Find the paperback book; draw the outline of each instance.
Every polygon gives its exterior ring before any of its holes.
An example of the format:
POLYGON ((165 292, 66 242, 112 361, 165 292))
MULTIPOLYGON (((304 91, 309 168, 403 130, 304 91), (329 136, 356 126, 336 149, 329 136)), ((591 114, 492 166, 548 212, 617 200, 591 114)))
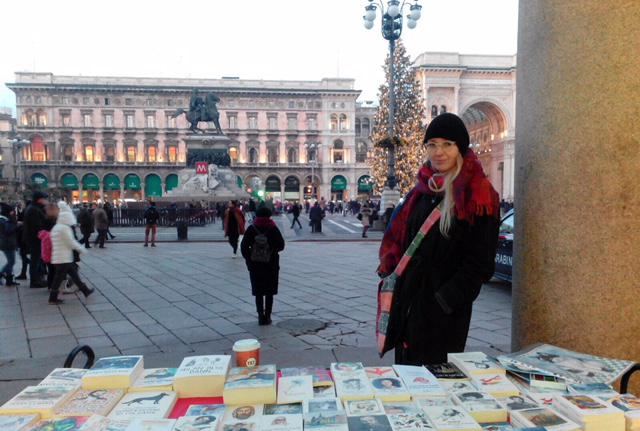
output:
POLYGON ((313 388, 314 394, 314 398, 332 398, 336 397, 335 387, 333 386, 318 386, 313 388))
POLYGON ((327 398, 325 399, 320 399, 306 400, 303 404, 303 413, 305 414, 309 413, 328 412, 344 412, 342 401, 338 398, 327 398))
POLYGON ((333 380, 331 377, 331 373, 327 369, 316 367, 304 367, 300 368, 285 368, 281 369, 281 377, 308 376, 306 375, 312 376, 313 380, 313 387, 329 387, 333 386, 333 380))
POLYGON ((315 411, 304 414, 304 427, 305 431, 351 431, 347 424, 347 418, 343 411, 335 411, 315 411))
POLYGON ((260 423, 260 431, 303 431, 303 418, 302 414, 282 414, 280 415, 271 415, 262 417, 260 423))
POLYGON ((226 406, 221 404, 194 404, 189 406, 189 407, 185 413, 185 416, 216 416, 220 419, 224 418, 226 410, 226 406))
POLYGON ((465 392, 477 390, 477 387, 470 381, 455 381, 443 380, 440 382, 443 387, 448 393, 465 392))
MULTIPOLYGON (((126 431, 174 431, 174 428, 176 421, 175 419, 133 419, 125 430, 126 431)), ((110 431, 109 429, 106 431, 110 431)))
POLYGON ((82 378, 82 388, 87 390, 98 389, 128 389, 144 370, 143 360, 143 356, 118 356, 116 357, 108 357, 99 359, 90 370, 86 372, 82 378))
POLYGON ((174 426, 173 431, 217 431, 218 426, 221 421, 219 417, 214 415, 200 415, 196 416, 184 416, 177 419, 174 426))
POLYGON ((469 377, 465 374, 454 364, 450 362, 437 364, 426 365, 427 370, 433 374, 437 379, 442 380, 468 380, 469 377))
POLYGON ((353 416, 347 417, 348 427, 349 431, 392 431, 391 425, 387 416, 383 414, 379 415, 353 416))
POLYGON ((180 397, 218 397, 223 395, 223 390, 227 373, 229 369, 230 360, 230 356, 226 355, 209 355, 207 356, 197 356, 185 357, 179 367, 174 376, 173 387, 180 397))
POLYGON ((30 414, 28 415, 0 415, 0 430, 7 431, 25 431, 32 425, 38 421, 40 417, 39 414, 30 414))
POLYGON ((501 405, 495 398, 488 394, 475 391, 477 392, 464 392, 456 393, 453 397, 456 403, 463 407, 477 422, 481 423, 504 422, 508 421, 508 413, 506 408, 501 405))
POLYGON ((290 403, 288 404, 268 404, 264 405, 263 410, 263 416, 280 415, 303 415, 303 408, 302 403, 290 403))
POLYGON ((482 352, 466 352, 462 353, 448 353, 448 361, 454 364, 465 374, 470 377, 488 374, 505 374, 506 372, 504 368, 497 362, 482 352))
POLYGON ((394 402, 390 403, 383 403, 384 410, 394 431, 436 430, 433 426, 422 409, 412 402, 394 402))
POLYGON ((374 392, 375 397, 383 401, 407 401, 411 400, 411 395, 401 379, 397 377, 380 377, 369 379, 374 392))
POLYGON ((365 372, 370 380, 371 379, 389 377, 393 378, 398 376, 397 375, 393 368, 394 367, 388 367, 365 367, 365 372))
POLYGON ((623 431, 625 428, 625 417, 623 412, 611 405, 592 396, 577 394, 556 396, 555 409, 573 421, 581 425, 584 431, 623 431))
POLYGON ((624 394, 622 395, 618 394, 618 395, 608 400, 611 405, 624 412, 626 423, 626 429, 629 431, 633 431, 640 430, 640 398, 637 397, 631 394, 624 394))
POLYGON ((311 399, 314 397, 313 388, 313 378, 309 375, 305 375, 303 376, 298 376, 282 377, 278 380, 277 399, 278 404, 300 403, 305 400, 311 399))
POLYGON ((563 379, 561 379, 550 373, 531 367, 524 367, 512 360, 503 356, 497 358, 499 362, 506 370, 508 374, 531 387, 550 388, 564 390, 566 389, 567 382, 563 379))
POLYGON ((276 365, 262 365, 257 367, 247 368, 232 368, 229 372, 226 382, 224 386, 223 396, 225 404, 229 405, 246 404, 269 404, 276 403, 277 399, 276 386, 276 365))
POLYGON ((513 396, 498 398, 498 400, 501 404, 505 408, 509 411, 514 411, 532 409, 539 408, 540 406, 536 401, 527 396, 523 395, 516 395, 513 396))
POLYGON ((433 425, 438 431, 481 431, 481 427, 462 407, 456 406, 447 406, 443 407, 427 407, 423 409, 433 425))
POLYGON ((67 401, 58 408, 55 409, 55 415, 60 416, 88 416, 95 414, 105 416, 109 413, 124 395, 124 390, 120 389, 105 389, 91 390, 78 389, 67 401))
POLYGON ((145 369, 142 373, 129 389, 129 392, 165 391, 172 391, 174 379, 178 368, 155 368, 153 369, 145 369))
POLYGON ((364 370, 359 371, 334 373, 336 395, 343 400, 357 400, 370 399, 374 398, 373 390, 364 370))
POLYGON ((73 388, 77 388, 81 386, 82 382, 82 378, 88 370, 84 369, 66 368, 56 368, 37 385, 40 386, 67 386, 73 388))
POLYGON ((227 406, 223 422, 225 424, 246 423, 248 422, 257 423, 263 414, 263 405, 259 404, 254 405, 242 404, 244 405, 231 406, 227 406))
POLYGON ((30 428, 29 431, 49 431, 53 430, 76 431, 81 431, 82 428, 89 419, 86 415, 81 417, 66 417, 52 418, 39 421, 30 428))
POLYGON ((486 374, 484 375, 479 375, 472 378, 473 383, 479 391, 488 393, 495 397, 506 397, 514 395, 519 395, 520 393, 519 389, 503 374, 486 374))
POLYGON ((344 402, 344 406, 345 412, 347 416, 358 416, 377 415, 381 415, 385 414, 384 408, 380 400, 374 399, 368 400, 349 400, 344 402))
POLYGON ((581 430, 580 426, 562 415, 546 407, 541 407, 541 408, 526 410, 515 411, 511 412, 511 423, 516 426, 524 428, 529 427, 544 427, 545 430, 552 431, 579 431, 581 430))
POLYGON ((331 363, 330 369, 335 378, 335 374, 345 373, 360 372, 364 371, 364 365, 360 362, 339 362, 335 363, 331 363))
POLYGON ((53 386, 28 386, 6 403, 0 407, 0 414, 7 415, 18 415, 39 414, 42 419, 48 419, 53 416, 55 409, 61 406, 74 392, 73 388, 66 386, 59 387, 53 386))
POLYGON ((173 408, 177 398, 176 393, 170 391, 157 392, 131 393, 124 396, 107 417, 113 419, 136 418, 141 419, 163 419, 167 418, 173 408))
POLYGON ((447 397, 447 392, 441 385, 436 377, 425 368, 420 366, 394 365, 394 369, 400 378, 404 383, 408 391, 413 398, 428 397, 447 397))
POLYGON ((620 395, 617 391, 614 390, 612 386, 604 383, 591 383, 587 384, 571 384, 567 385, 567 389, 569 393, 578 394, 589 395, 597 397, 605 400, 620 395))

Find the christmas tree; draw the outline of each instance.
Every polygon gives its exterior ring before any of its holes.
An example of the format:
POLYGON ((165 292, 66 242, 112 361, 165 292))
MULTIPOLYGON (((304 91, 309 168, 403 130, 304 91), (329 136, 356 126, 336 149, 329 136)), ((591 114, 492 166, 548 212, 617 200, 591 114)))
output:
MULTIPOLYGON (((415 184, 415 178, 420 167, 426 159, 426 151, 422 142, 424 135, 424 129, 422 123, 424 116, 424 106, 420 91, 419 83, 416 78, 416 74, 402 41, 397 40, 394 55, 394 72, 395 100, 396 104, 393 139, 396 144, 396 189, 400 191, 401 195, 405 195, 415 184)), ((377 193, 381 193, 387 181, 387 149, 383 145, 390 142, 388 130, 389 96, 389 54, 384 65, 386 80, 379 88, 379 107, 375 116, 372 139, 376 146, 373 153, 372 171, 377 193)))

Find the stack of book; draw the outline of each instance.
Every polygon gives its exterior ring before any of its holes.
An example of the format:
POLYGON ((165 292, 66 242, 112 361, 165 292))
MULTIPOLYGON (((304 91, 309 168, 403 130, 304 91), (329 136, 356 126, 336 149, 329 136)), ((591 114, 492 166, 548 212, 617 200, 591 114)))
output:
POLYGON ((145 369, 135 382, 132 385, 128 390, 130 392, 165 391, 173 391, 174 389, 173 385, 175 376, 178 368, 155 368, 153 369, 145 369))
POLYGON ((508 419, 507 409, 500 404, 497 400, 490 395, 482 392, 474 391, 476 392, 460 392, 455 394, 453 398, 456 403, 461 406, 479 423, 506 422, 508 419))
POLYGON ((128 389, 142 373, 144 369, 143 356, 119 356, 117 357, 108 357, 99 359, 90 370, 86 372, 82 378, 82 388, 87 390, 98 389, 128 389))
POLYGON ((509 380, 505 374, 493 373, 491 374, 477 375, 471 378, 473 383, 479 391, 485 392, 495 397, 505 397, 519 395, 520 393, 519 389, 509 380))
POLYGON ((429 365, 426 365, 426 368, 440 381, 464 381, 469 380, 468 376, 454 364, 450 362, 445 363, 429 365))
POLYGON ((347 418, 344 412, 341 400, 337 398, 328 398, 326 399, 316 399, 305 401, 303 405, 304 423, 304 429, 311 431, 349 431, 347 423, 347 418))
POLYGON ((339 398, 343 400, 361 400, 374 398, 374 393, 362 363, 343 362, 331 363, 331 371, 335 383, 336 393, 339 398))
POLYGON ((59 407, 54 410, 55 416, 90 416, 93 414, 105 416, 110 412, 125 394, 124 389, 104 389, 92 390, 78 389, 69 399, 59 407))
POLYGON ((538 408, 511 412, 511 416, 510 421, 512 425, 523 428, 532 427, 542 427, 548 431, 581 431, 581 427, 567 418, 546 407, 542 407, 538 408))
POLYGON ((435 406, 431 407, 425 407, 424 411, 436 430, 441 431, 481 431, 482 429, 478 422, 471 416, 467 413, 465 409, 459 406, 435 406))
POLYGON ((73 388, 62 386, 28 386, 0 408, 0 415, 27 415, 38 414, 43 419, 50 419, 54 414, 55 410, 64 404, 75 392, 73 388))
POLYGON ((314 398, 313 381, 313 377, 309 375, 305 375, 303 376, 296 376, 280 377, 278 381, 277 396, 277 400, 278 404, 300 403, 306 400, 314 398))
POLYGON ((29 428, 40 419, 40 414, 30 414, 28 415, 0 415, 0 430, 21 431, 25 431, 29 428))
POLYGON ((394 431, 404 431, 435 430, 434 426, 420 407, 413 402, 384 402, 383 404, 384 410, 394 431))
POLYGON ((452 353, 448 354, 448 361, 455 365, 465 374, 470 377, 482 375, 501 374, 503 375, 507 373, 504 368, 498 362, 481 352, 466 352, 462 353, 452 353))
POLYGON ((222 396, 226 377, 229 369, 230 360, 230 356, 226 355, 210 355, 208 356, 197 356, 185 357, 179 367, 173 379, 173 388, 179 395, 179 397, 217 397, 222 396))
POLYGON ((276 381, 276 365, 260 365, 260 366, 248 368, 233 368, 229 371, 226 382, 224 385, 223 396, 225 404, 231 405, 246 404, 271 404, 277 402, 276 381))
POLYGON ((408 391, 413 398, 416 399, 424 397, 446 397, 447 393, 436 377, 425 368, 420 366, 393 365, 393 368, 404 383, 408 391))
POLYGON ((580 394, 564 395, 556 396, 555 408, 567 417, 580 425, 584 431, 625 431, 625 417, 623 412, 609 404, 592 396, 580 394))
POLYGON ((626 423, 626 431, 640 431, 640 398, 637 397, 631 394, 618 394, 614 397, 609 399, 608 402, 615 407, 624 412, 626 423))
POLYGON ((126 394, 111 411, 108 415, 109 418, 116 419, 134 418, 139 419, 164 419, 168 417, 172 410, 177 399, 177 393, 170 391, 164 392, 147 392, 139 393, 135 392, 126 394))
POLYGON ((407 401, 411 400, 411 396, 404 383, 396 374, 396 373, 392 367, 366 367, 365 371, 373 389, 374 394, 376 398, 386 402, 407 401))

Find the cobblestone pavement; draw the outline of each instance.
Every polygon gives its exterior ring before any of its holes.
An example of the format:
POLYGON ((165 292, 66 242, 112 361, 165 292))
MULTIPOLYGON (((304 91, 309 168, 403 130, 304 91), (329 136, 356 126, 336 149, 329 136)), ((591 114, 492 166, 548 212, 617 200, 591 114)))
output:
MULTIPOLYGON (((374 242, 290 242, 281 256, 280 294, 276 296, 272 327, 258 327, 245 264, 241 258, 232 259, 230 245, 222 243, 164 243, 155 248, 145 248, 138 244, 110 244, 104 249, 91 249, 81 262, 81 277, 98 290, 86 300, 75 294, 65 295, 65 305, 48 306, 46 289, 12 288, 0 287, 0 381, 21 380, 23 386, 31 379, 43 377, 52 367, 61 366, 67 353, 78 344, 89 344, 99 356, 136 353, 158 359, 145 362, 147 366, 177 364, 184 355, 230 352, 234 340, 257 336, 262 343, 264 356, 277 363, 327 363, 336 358, 343 360, 356 359, 371 363, 380 361, 374 350, 374 324, 376 308, 376 277, 374 273, 378 244, 374 242)), ((485 285, 474 309, 467 350, 507 351, 510 343, 511 297, 508 285, 493 283, 485 285)), ((8 384, 3 384, 0 401, 13 390, 8 384)), ((391 362, 393 355, 389 353, 382 361, 391 362)))

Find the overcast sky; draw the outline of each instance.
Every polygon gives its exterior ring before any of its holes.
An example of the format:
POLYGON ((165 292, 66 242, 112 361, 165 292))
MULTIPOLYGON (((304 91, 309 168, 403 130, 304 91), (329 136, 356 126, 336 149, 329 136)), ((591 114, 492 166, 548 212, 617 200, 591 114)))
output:
MULTIPOLYGON (((362 90, 361 100, 373 100, 384 77, 381 67, 388 46, 381 35, 379 19, 372 30, 364 30, 362 16, 367 0, 184 0, 177 1, 121 0, 4 0, 1 7, 3 40, 0 61, 0 80, 12 83, 15 71, 51 72, 55 74, 218 78, 222 76, 237 76, 241 78, 318 80, 324 77, 348 77, 356 79, 356 88, 362 90)), ((517 45, 517 0, 419 0, 423 7, 422 17, 415 30, 404 29, 403 38, 412 59, 424 51, 442 51, 479 54, 515 54, 517 45)), ((0 89, 0 106, 15 106, 14 94, 3 85, 0 89)))

